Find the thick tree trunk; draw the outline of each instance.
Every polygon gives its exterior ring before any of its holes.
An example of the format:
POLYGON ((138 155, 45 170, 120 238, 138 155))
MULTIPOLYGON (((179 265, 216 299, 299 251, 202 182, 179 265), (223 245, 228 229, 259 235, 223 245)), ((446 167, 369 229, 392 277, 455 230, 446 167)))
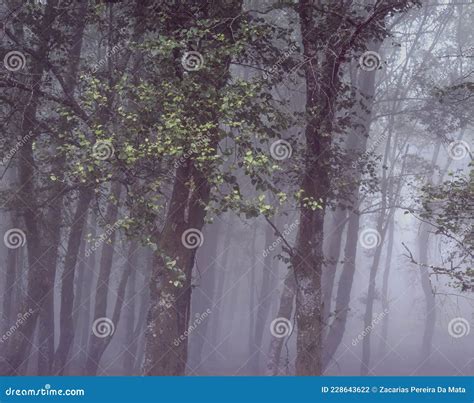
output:
POLYGON ((210 187, 206 180, 197 170, 193 170, 189 161, 188 164, 178 167, 176 174, 176 179, 171 197, 167 219, 159 241, 161 253, 155 255, 150 288, 150 307, 148 312, 146 338, 145 355, 143 369, 144 375, 184 375, 187 361, 187 354, 188 338, 183 336, 189 323, 191 295, 191 278, 196 249, 186 247, 186 242, 181 239, 186 230, 190 230, 199 237, 204 223, 205 211, 203 207, 209 199, 210 187), (195 180, 195 190, 193 194, 186 184, 195 180), (174 269, 169 266, 170 261, 175 261, 174 269), (170 308, 170 301, 174 302, 170 308))
MULTIPOLYGON (((38 203, 36 199, 34 163, 32 145, 34 140, 36 115, 39 102, 39 93, 34 91, 26 103, 21 121, 20 133, 25 142, 18 152, 18 196, 21 203, 26 232, 26 244, 28 259, 27 288, 25 301, 22 303, 18 313, 22 315, 29 313, 29 317, 20 329, 12 335, 9 345, 9 349, 3 361, 0 362, 0 375, 16 375, 21 366, 30 355, 31 347, 31 342, 45 298, 51 290, 49 266, 44 253, 46 249, 43 244, 43 237, 40 230, 41 220, 38 203)), ((40 42, 36 51, 38 58, 31 66, 29 73, 32 78, 32 86, 39 89, 46 66, 46 62, 48 58, 50 38, 52 31, 48 28, 56 18, 57 10, 54 4, 48 4, 42 17, 41 28, 45 34, 40 37, 40 42)))
POLYGON ((321 361, 323 320, 321 279, 323 262, 323 240, 325 205, 329 190, 330 149, 334 114, 334 103, 338 92, 339 82, 334 49, 326 49, 323 55, 318 47, 315 27, 316 22, 312 1, 306 0, 299 3, 299 13, 303 43, 304 58, 313 62, 304 64, 306 83, 306 112, 309 117, 305 131, 306 150, 301 186, 302 195, 299 205, 300 214, 298 234, 291 261, 295 276, 296 298, 297 342, 296 375, 320 375, 322 371, 321 361), (318 203, 316 208, 310 203, 318 203))
MULTIPOLYGON (((187 248, 181 238, 185 231, 190 230, 195 234, 203 229, 206 210, 210 196, 210 185, 204 173, 195 166, 190 158, 186 163, 178 167, 164 227, 160 236, 155 242, 160 245, 159 252, 155 256, 155 261, 150 284, 150 307, 148 311, 143 373, 147 375, 184 375, 187 363, 188 347, 188 338, 183 336, 189 325, 191 297, 191 279, 196 250, 187 248), (175 303, 171 309, 167 307, 171 298, 175 303)), ((223 13, 226 18, 237 17, 242 9, 242 0, 232 0, 224 10, 207 5, 201 11, 211 17, 221 18, 223 13)), ((215 71, 216 80, 210 84, 218 91, 224 86, 228 78, 230 62, 230 56, 215 71)), ((203 111, 203 119, 210 120, 214 124, 218 124, 218 118, 215 114, 215 110, 203 111)), ((216 31, 230 41, 234 38, 231 26, 222 31, 216 31)), ((210 132, 210 147, 217 150, 218 133, 210 132)), ((170 29, 175 30, 177 22, 190 23, 189 17, 185 15, 185 21, 172 20, 170 29)))

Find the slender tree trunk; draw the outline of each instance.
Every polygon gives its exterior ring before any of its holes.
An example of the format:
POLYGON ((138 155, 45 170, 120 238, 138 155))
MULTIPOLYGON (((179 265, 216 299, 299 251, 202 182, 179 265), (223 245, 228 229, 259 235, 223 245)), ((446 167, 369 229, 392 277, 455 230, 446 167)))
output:
MULTIPOLYGON (((426 313, 421 347, 420 364, 421 365, 429 369, 429 359, 432 349, 432 342, 435 324, 436 322, 436 302, 431 283, 429 271, 426 266, 420 266, 420 273, 422 289, 425 299, 425 311, 426 313)), ((422 223, 420 228, 419 243, 419 263, 422 265, 428 265, 429 232, 429 227, 427 223, 422 223)), ((434 171, 441 147, 441 143, 438 143, 435 148, 430 165, 431 176, 428 182, 431 183, 433 182, 434 171)), ((443 172, 441 174, 440 182, 442 180, 443 172)))
MULTIPOLYGON (((383 248, 384 232, 383 226, 384 222, 384 215, 381 213, 377 222, 377 230, 381 237, 380 245, 376 249, 374 258, 370 270, 366 307, 364 318, 364 329, 368 329, 370 328, 373 316, 373 311, 376 287, 375 280, 383 248)), ((370 351, 371 344, 370 343, 371 337, 370 331, 364 338, 362 342, 362 352, 361 375, 365 376, 369 373, 370 351)))
MULTIPOLYGON (((357 164, 349 173, 349 182, 356 184, 352 197, 353 210, 349 212, 347 233, 344 251, 344 260, 338 284, 335 307, 331 323, 325 338, 325 349, 323 357, 323 368, 326 369, 330 361, 336 352, 343 338, 347 321, 350 303, 350 298, 356 266, 357 249, 360 220, 359 208, 360 202, 360 192, 359 185, 361 178, 361 173, 357 164)), ((354 152, 357 157, 366 151, 367 145, 367 139, 370 133, 371 115, 375 90, 375 71, 367 71, 359 70, 356 74, 359 90, 357 107, 358 124, 347 143, 348 155, 354 152)), ((369 50, 376 51, 380 50, 381 42, 370 43, 369 50)))
POLYGON ((382 320, 382 336, 380 342, 380 354, 384 355, 386 350, 388 333, 389 321, 389 314, 390 308, 388 292, 389 277, 391 268, 391 263, 393 255, 395 228, 393 216, 390 221, 388 230, 389 234, 388 239, 388 243, 385 261, 385 268, 383 273, 382 294, 382 311, 386 313, 382 320))
POLYGON ((89 189, 82 189, 79 193, 76 209, 70 231, 64 268, 61 283, 60 331, 59 343, 55 353, 54 372, 59 375, 63 375, 70 349, 74 339, 75 329, 73 316, 74 298, 74 286, 75 270, 83 233, 86 222, 89 205, 93 195, 93 191, 89 189))
MULTIPOLYGON (((123 304, 125 300, 125 294, 128 281, 132 272, 135 268, 136 264, 136 258, 135 253, 138 245, 134 240, 130 245, 128 255, 129 259, 127 261, 121 277, 119 283, 117 291, 117 295, 112 316, 112 323, 114 323, 115 327, 118 328, 121 316, 123 304)), ((108 346, 112 340, 114 333, 113 333, 108 337, 106 337, 98 350, 98 364, 101 358, 108 346)))
MULTIPOLYGON (((54 338, 55 334, 54 315, 54 293, 55 279, 61 233, 61 227, 63 204, 63 192, 60 186, 55 186, 52 192, 54 198, 46 208, 45 219, 42 227, 44 228, 44 237, 47 241, 47 246, 44 253, 44 259, 46 263, 44 275, 44 282, 48 284, 49 291, 45 294, 39 316, 38 331, 39 350, 38 359, 38 376, 51 375, 54 358, 54 338)), ((59 165, 60 161, 55 161, 52 165, 59 165)))
MULTIPOLYGON (((429 358, 431 354, 433 334, 436 321, 436 302, 431 283, 429 272, 426 267, 420 266, 420 272, 422 289, 424 294, 426 307, 425 308, 425 320, 421 348, 420 364, 427 368, 429 367, 429 358)), ((419 260, 420 264, 428 264, 428 258, 429 236, 427 225, 423 223, 420 228, 419 243, 419 260)))
MULTIPOLYGON (((295 282, 294 273, 290 270, 286 276, 283 286, 277 318, 284 318, 290 321, 294 306, 295 292, 295 282)), ((279 371, 281 358, 281 352, 286 338, 273 336, 271 340, 268 357, 267 368, 267 375, 274 376, 279 375, 279 371)))
MULTIPOLYGON (((209 240, 198 250, 195 274, 197 283, 196 287, 200 290, 194 293, 192 301, 193 311, 196 316, 200 315, 208 309, 212 309, 215 298, 216 260, 220 234, 222 226, 219 222, 214 225, 207 227, 208 231, 204 234, 204 239, 209 240)), ((209 343, 209 328, 210 318, 206 318, 194 332, 190 342, 190 350, 193 354, 193 361, 195 365, 195 369, 199 367, 202 362, 202 353, 205 342, 209 343)))
POLYGON ((136 250, 138 247, 138 243, 132 243, 129 249, 129 253, 127 257, 127 263, 131 268, 125 296, 126 305, 123 309, 123 319, 126 324, 124 342, 125 348, 123 360, 123 367, 126 372, 126 375, 133 375, 134 363, 136 352, 136 347, 134 347, 134 332, 135 328, 136 304, 137 299, 136 290, 136 279, 137 267, 138 253, 136 250))
POLYGON ((133 334, 133 343, 129 349, 133 358, 134 356, 133 374, 136 375, 140 374, 143 361, 144 352, 145 338, 147 308, 149 305, 149 288, 148 286, 153 267, 153 253, 148 253, 146 260, 144 285, 140 293, 141 297, 138 312, 138 316, 135 328, 133 334))
MULTIPOLYGON (((81 359, 82 368, 84 368, 87 358, 87 348, 89 344, 89 337, 92 326, 91 316, 93 289, 93 273, 95 272, 96 264, 96 257, 95 253, 90 253, 89 256, 84 255, 82 259, 86 259, 86 265, 89 275, 85 277, 82 294, 85 296, 85 301, 82 305, 83 318, 82 322, 80 340, 80 350, 85 354, 81 359)), ((89 225, 91 238, 95 239, 97 235, 97 223, 96 216, 92 211, 89 225)), ((86 247, 87 249, 87 242, 86 247)))
POLYGON ((323 310, 324 323, 327 325, 331 314, 331 306, 333 294, 336 272, 341 251, 342 237, 347 220, 347 211, 338 208, 335 213, 333 219, 333 223, 331 229, 331 234, 328 239, 328 250, 327 254, 328 258, 325 267, 325 273, 323 273, 324 305, 323 310))
MULTIPOLYGON (((108 242, 105 242, 102 247, 99 272, 95 294, 94 320, 101 322, 104 318, 111 319, 107 317, 107 304, 109 285, 113 259, 116 236, 116 230, 112 227, 117 223, 118 215, 118 202, 120 198, 121 190, 121 184, 117 182, 113 182, 111 189, 111 201, 107 210, 105 220, 106 224, 110 225, 113 229, 108 242)), ((98 368, 101 357, 105 349, 104 345, 107 339, 112 338, 112 333, 105 337, 99 337, 95 334, 93 327, 89 342, 88 355, 86 360, 85 371, 85 375, 93 376, 97 373, 98 368)), ((114 327, 117 324, 113 323, 114 327)))
MULTIPOLYGON (((5 283, 3 297, 3 315, 2 332, 5 333, 7 329, 9 329, 12 323, 15 322, 14 317, 14 309, 16 306, 18 296, 15 290, 19 278, 17 274, 19 269, 19 257, 22 253, 22 249, 7 249, 7 255, 6 264, 5 283)), ((10 216, 12 218, 9 220, 10 228, 19 228, 20 226, 18 217, 16 212, 12 212, 10 216)))
MULTIPOLYGON (((397 188, 394 192, 394 182, 391 178, 387 178, 384 170, 381 189, 381 211, 378 217, 377 222, 376 229, 380 237, 379 245, 376 248, 373 263, 370 270, 368 292, 367 296, 366 309, 364 317, 364 329, 368 329, 372 325, 374 301, 375 299, 376 285, 375 281, 380 261, 385 238, 388 226, 393 217, 394 212, 392 208, 387 208, 387 203, 391 203, 395 204, 399 197, 403 181, 402 179, 405 172, 406 158, 404 158, 401 169, 400 178, 397 185, 397 188)), ((370 362, 371 346, 370 342, 371 338, 371 332, 362 340, 362 350, 361 375, 367 375, 370 370, 369 366, 370 362)), ((384 159, 384 166, 387 166, 388 156, 390 148, 390 134, 386 147, 384 159)), ((396 163, 395 159, 396 141, 395 139, 393 149, 392 165, 396 163)))
POLYGON ((221 310, 222 305, 216 302, 220 302, 225 292, 224 288, 226 279, 230 270, 229 269, 229 254, 231 242, 232 229, 232 225, 225 225, 226 229, 222 246, 224 250, 219 260, 219 264, 217 266, 218 272, 216 273, 217 277, 217 282, 215 294, 216 300, 213 305, 213 311, 216 313, 210 318, 211 336, 210 340, 213 345, 218 345, 220 334, 220 318, 222 313, 221 310))
MULTIPOLYGON (((259 347, 259 350, 256 350, 252 359, 252 367, 257 373, 259 369, 261 358, 260 350, 263 346, 263 336, 270 310, 271 298, 274 290, 272 286, 274 283, 273 278, 276 278, 278 274, 278 265, 271 253, 267 253, 264 257, 262 270, 263 270, 261 285, 257 298, 257 307, 255 329, 253 341, 254 345, 259 347)), ((265 234, 265 247, 273 242, 274 234, 271 227, 267 224, 265 234)))
POLYGON ((251 372, 256 370, 252 366, 253 361, 254 357, 258 357, 258 347, 261 347, 255 344, 254 335, 255 337, 256 305, 256 262, 257 264, 256 255, 256 248, 255 248, 257 233, 257 229, 255 226, 252 236, 251 240, 250 257, 250 273, 248 291, 249 289, 249 322, 248 341, 248 345, 249 357, 251 357, 247 365, 248 368, 251 372))

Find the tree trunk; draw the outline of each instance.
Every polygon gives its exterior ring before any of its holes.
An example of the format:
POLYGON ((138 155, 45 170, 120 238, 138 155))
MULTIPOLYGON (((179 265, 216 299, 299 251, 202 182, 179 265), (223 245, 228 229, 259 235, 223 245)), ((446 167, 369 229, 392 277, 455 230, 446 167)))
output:
MULTIPOLYGON (((176 169, 176 177, 163 230, 160 236, 155 238, 155 243, 159 245, 159 253, 155 253, 155 261, 150 283, 150 306, 148 311, 145 352, 143 370, 144 375, 183 375, 187 364, 188 346, 188 336, 180 341, 188 327, 191 301, 191 279, 196 250, 187 248, 181 238, 186 235, 184 231, 189 231, 200 238, 210 194, 210 185, 204 173, 200 171, 191 158, 176 169), (167 308, 170 300, 176 301, 172 309, 167 308)), ((206 6, 202 11, 212 17, 220 18, 223 12, 226 18, 237 17, 242 10, 242 0, 232 0, 224 10, 206 6)), ((216 80, 210 84, 218 91, 224 86, 228 78, 230 62, 230 55, 215 71, 216 80)), ((217 126, 219 122, 214 110, 203 112, 203 118, 209 120, 217 126)), ((210 132, 209 146, 215 150, 218 145, 218 132, 210 132)), ((233 41, 233 31, 230 27, 219 33, 229 41, 233 41)), ((173 18, 173 24, 178 21, 173 18)))
POLYGON ((389 323, 389 313, 390 309, 388 291, 389 278, 391 267, 391 263, 393 255, 394 242, 395 228, 393 216, 389 224, 388 232, 389 232, 387 249, 385 261, 385 267, 383 275, 382 294, 382 311, 386 313, 382 320, 382 336, 380 342, 380 355, 384 357, 387 344, 388 331, 389 323))
MULTIPOLYGON (((341 342, 344 334, 349 310, 350 298, 356 266, 358 235, 360 220, 359 210, 360 202, 360 192, 359 185, 361 178, 361 173, 357 163, 349 173, 349 182, 356 184, 352 197, 353 211, 349 212, 347 233, 344 254, 344 261, 338 284, 335 307, 333 315, 334 317, 326 334, 325 341, 325 349, 323 357, 323 368, 327 369, 329 363, 341 342)), ((367 147, 367 140, 370 131, 371 115, 375 90, 375 71, 368 71, 358 70, 356 77, 360 93, 356 95, 359 101, 356 105, 356 111, 359 123, 352 133, 347 143, 348 156, 353 153, 358 156, 365 152, 367 147)), ((382 42, 373 42, 368 48, 373 51, 379 51, 382 42)))
MULTIPOLYGON (((87 348, 89 344, 89 340, 90 330, 92 326, 92 321, 90 320, 93 290, 93 273, 95 272, 96 264, 96 257, 95 253, 90 253, 89 256, 84 255, 82 259, 86 259, 86 266, 90 275, 85 277, 82 294, 87 296, 85 302, 81 304, 83 313, 82 326, 77 328, 81 328, 80 341, 80 350, 85 355, 81 357, 80 363, 84 369, 85 363, 87 359, 87 348)), ((97 235, 97 223, 96 216, 92 211, 89 225, 91 238, 95 239, 97 235)), ((86 242, 86 249, 88 244, 86 242)), ((80 312, 79 317, 80 319, 80 312)))
POLYGON ((124 343, 125 347, 123 361, 123 367, 126 372, 125 374, 130 376, 134 375, 133 371, 134 367, 134 362, 136 354, 136 343, 134 347, 134 336, 137 294, 136 296, 136 279, 138 252, 135 251, 138 247, 138 243, 134 242, 130 247, 127 259, 127 263, 131 268, 129 276, 129 280, 127 286, 125 300, 127 304, 123 309, 123 319, 126 324, 124 343))
MULTIPOLYGON (((5 333, 16 319, 14 319, 14 309, 17 305, 18 294, 15 292, 16 282, 20 280, 18 275, 19 265, 19 257, 22 252, 21 249, 9 249, 7 251, 5 282, 5 286, 3 292, 3 302, 2 333, 5 333)), ((10 228, 20 228, 20 220, 19 220, 16 212, 12 212, 8 221, 10 225, 10 228)))
POLYGON ((323 326, 321 275, 323 262, 323 239, 325 208, 329 187, 330 152, 335 100, 340 86, 334 49, 326 49, 323 53, 318 49, 315 28, 316 21, 312 1, 306 0, 300 2, 298 11, 300 19, 304 58, 313 62, 304 64, 304 70, 306 81, 306 111, 308 118, 305 132, 306 148, 301 186, 302 196, 299 203, 300 218, 296 244, 292 254, 291 263, 295 274, 296 300, 297 341, 296 375, 321 375, 322 332, 323 326), (318 203, 316 207, 310 203, 318 203))
MULTIPOLYGON (((257 373, 259 369, 261 359, 261 355, 260 351, 263 346, 263 338, 270 310, 271 298, 275 288, 271 287, 274 283, 273 278, 278 277, 278 265, 272 253, 268 253, 264 255, 263 266, 263 271, 260 289, 257 298, 257 307, 255 329, 253 343, 259 348, 255 350, 252 360, 252 367, 257 373)), ((265 246, 269 245, 273 242, 274 233, 269 225, 267 225, 265 233, 265 246)))
POLYGON ((190 314, 191 278, 196 249, 188 249, 181 236, 189 230, 201 240, 205 212, 203 206, 208 202, 210 187, 206 180, 195 170, 195 177, 191 172, 191 165, 188 160, 188 164, 178 167, 176 174, 176 179, 171 197, 167 219, 159 240, 161 254, 155 254, 154 263, 150 287, 150 307, 148 312, 146 338, 145 355, 143 369, 144 375, 184 375, 187 358, 188 337, 178 342, 187 328, 190 314), (195 186, 196 192, 192 194, 187 184, 193 178, 197 179, 195 186), (175 266, 169 266, 171 261, 175 261, 175 266), (173 306, 168 308, 170 301, 174 302, 173 306))
MULTIPOLYGON (((277 318, 284 318, 291 322, 291 316, 294 307, 295 289, 295 280, 293 271, 290 270, 286 276, 283 286, 277 318)), ((270 345, 268 357, 269 357, 267 364, 267 375, 274 376, 279 375, 279 370, 281 358, 281 353, 286 337, 277 337, 273 336, 270 345)))
MULTIPOLYGON (((425 311, 426 313, 421 348, 420 365, 429 368, 429 359, 432 349, 432 342, 436 319, 436 302, 434 293, 432 288, 429 271, 427 267, 421 265, 428 265, 429 233, 429 225, 423 222, 420 227, 419 244, 419 256, 421 284, 425 299, 425 311)), ((431 176, 428 182, 433 183, 434 171, 441 147, 441 143, 438 143, 435 148, 430 165, 431 176)), ((440 174, 440 183, 442 179, 447 169, 440 174)))
POLYGON ((331 229, 331 234, 328 241, 328 250, 327 255, 328 257, 323 275, 324 304, 323 311, 324 324, 327 326, 331 315, 331 308, 336 272, 341 251, 342 237, 347 220, 347 211, 337 208, 333 218, 333 223, 331 229))
MULTIPOLYGON (((18 196, 21 201, 26 232, 26 244, 28 260, 27 286, 26 297, 20 307, 19 314, 25 315, 28 311, 30 315, 21 328, 11 336, 9 349, 3 361, 0 362, 0 375, 17 375, 19 370, 26 358, 30 356, 31 344, 40 313, 43 308, 45 298, 51 290, 50 273, 47 260, 44 253, 46 249, 43 243, 43 237, 40 230, 41 220, 38 203, 35 197, 35 174, 33 152, 32 146, 34 139, 36 115, 39 102, 39 95, 38 91, 33 91, 24 108, 20 129, 21 137, 26 140, 18 152, 18 196)), ((53 4, 48 4, 43 15, 40 28, 45 34, 40 37, 40 41, 36 50, 38 58, 31 66, 29 73, 32 78, 32 86, 36 88, 40 87, 43 75, 46 69, 46 62, 48 58, 50 40, 52 31, 48 29, 56 17, 57 9, 53 4)))
MULTIPOLYGON (((404 158, 396 191, 394 191, 394 182, 391 178, 387 178, 385 170, 382 178, 381 195, 381 207, 377 222, 376 229, 380 237, 379 244, 376 249, 373 263, 370 270, 368 292, 367 296, 366 309, 364 317, 364 329, 368 329, 372 324, 374 302, 375 298, 376 286, 375 282, 381 256, 385 238, 388 226, 393 217, 394 212, 393 208, 387 207, 387 203, 391 203, 395 204, 400 195, 406 163, 406 158, 404 158)), ((361 375, 367 375, 370 370, 369 366, 371 349, 370 341, 371 332, 368 333, 362 341, 362 352, 361 375)), ((388 156, 390 150, 391 134, 386 146, 383 166, 387 166, 388 156)), ((396 140, 394 140, 393 150, 392 165, 395 165, 395 160, 396 140)))
MULTIPOLYGON (((215 293, 216 263, 220 232, 223 226, 218 222, 211 226, 207 227, 208 231, 204 234, 205 243, 198 251, 197 255, 195 277, 198 284, 194 287, 200 291, 195 291, 192 300, 193 312, 196 316, 200 315, 210 307, 211 311, 215 300, 215 293)), ((209 342, 209 329, 210 317, 202 322, 192 335, 190 342, 190 350, 193 354, 192 360, 195 371, 203 362, 202 352, 205 344, 209 342)))
POLYGON ((61 283, 60 329, 60 334, 59 343, 55 353, 54 373, 58 375, 63 375, 70 349, 74 339, 75 329, 73 317, 74 297, 74 286, 75 270, 83 233, 86 222, 89 205, 93 195, 93 191, 89 189, 81 189, 78 197, 76 209, 70 231, 63 273, 61 283))
MULTIPOLYGON (((112 227, 117 223, 118 213, 118 202, 120 198, 121 190, 121 184, 115 181, 111 187, 111 200, 107 210, 105 220, 106 224, 113 228, 108 241, 103 244, 101 254, 100 265, 95 294, 94 321, 99 321, 96 323, 103 323, 104 319, 110 320, 107 316, 107 303, 110 277, 113 259, 116 234, 116 230, 112 227)), ((104 345, 106 339, 111 338, 113 333, 107 332, 109 334, 104 337, 93 326, 91 335, 89 339, 89 345, 85 368, 85 375, 91 376, 96 375, 101 357, 105 348, 104 345)), ((112 322, 112 327, 117 325, 112 322)))

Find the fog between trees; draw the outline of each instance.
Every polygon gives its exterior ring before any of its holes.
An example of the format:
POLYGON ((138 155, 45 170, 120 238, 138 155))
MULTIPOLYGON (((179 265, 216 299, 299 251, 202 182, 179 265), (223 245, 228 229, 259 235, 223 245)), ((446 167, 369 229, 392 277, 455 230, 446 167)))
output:
POLYGON ((472 171, 474 6, 471 1, 451 0, 264 1, 248 0, 81 1, 65 0, 32 1, 0 0, 1 29, 0 104, 1 232, 0 375, 474 375, 473 175, 472 171))

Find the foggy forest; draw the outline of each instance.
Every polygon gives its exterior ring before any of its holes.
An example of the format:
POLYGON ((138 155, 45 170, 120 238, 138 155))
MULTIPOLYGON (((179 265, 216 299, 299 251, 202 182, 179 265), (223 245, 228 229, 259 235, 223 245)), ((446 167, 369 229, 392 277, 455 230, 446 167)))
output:
POLYGON ((318 375, 474 375, 474 177, 471 151, 474 137, 474 2, 465 0, 0 0, 1 31, 0 100, 0 375, 293 376, 318 375))

